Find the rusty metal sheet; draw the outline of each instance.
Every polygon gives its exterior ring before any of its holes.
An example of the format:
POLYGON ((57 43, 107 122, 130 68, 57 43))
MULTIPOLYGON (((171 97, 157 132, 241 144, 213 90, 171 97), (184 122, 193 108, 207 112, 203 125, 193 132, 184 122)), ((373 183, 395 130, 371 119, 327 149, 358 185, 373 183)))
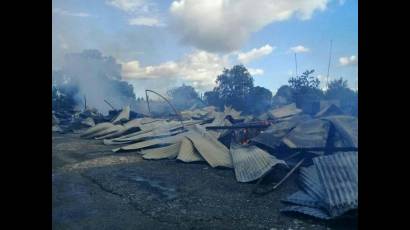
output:
POLYGON ((205 161, 194 147, 192 141, 189 139, 185 137, 181 140, 179 152, 177 156, 177 159, 184 162, 192 162, 205 161))
POLYGON ((189 127, 189 132, 184 135, 188 138, 193 142, 194 146, 198 151, 201 156, 209 163, 211 167, 219 167, 217 166, 232 168, 232 160, 228 149, 220 142, 205 130, 205 128, 198 125, 193 125, 195 126, 189 127))
POLYGON ((277 164, 287 164, 283 161, 277 159, 273 156, 259 148, 253 145, 240 145, 235 143, 231 143, 230 147, 230 151, 232 158, 235 174, 237 181, 242 182, 248 182, 253 181, 259 178, 277 164))
POLYGON ((175 159, 178 154, 180 147, 180 143, 182 142, 178 142, 174 144, 173 144, 163 147, 151 149, 142 150, 141 153, 142 154, 144 159, 175 159))

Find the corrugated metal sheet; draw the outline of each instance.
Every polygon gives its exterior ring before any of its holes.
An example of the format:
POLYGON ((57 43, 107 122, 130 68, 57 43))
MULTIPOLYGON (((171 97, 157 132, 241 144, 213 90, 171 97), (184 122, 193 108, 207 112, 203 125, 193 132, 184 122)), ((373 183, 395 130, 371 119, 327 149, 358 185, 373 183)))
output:
POLYGON ((295 115, 299 114, 303 111, 302 110, 297 108, 295 103, 293 103, 270 111, 270 114, 274 117, 272 118, 278 119, 295 115))
POLYGON ((327 209, 332 216, 338 216, 349 210, 357 208, 358 204, 358 163, 357 152, 342 152, 326 156, 313 158, 314 163, 317 168, 319 177, 323 185, 326 195, 325 201, 328 207, 327 209))
POLYGON ((114 124, 118 124, 122 122, 128 121, 129 120, 130 112, 130 106, 125 106, 123 109, 118 115, 112 122, 114 124))
POLYGON ((192 141, 189 139, 185 137, 181 140, 179 152, 177 156, 177 159, 182 161, 185 162, 193 162, 204 161, 204 160, 194 147, 192 141))
POLYGON ((343 139, 349 147, 358 147, 358 120, 356 117, 348 116, 330 116, 332 117, 327 117, 322 119, 329 120, 333 124, 337 132, 341 135, 343 139))
POLYGON ((307 115, 302 115, 300 116, 294 116, 292 119, 285 121, 272 124, 267 130, 263 131, 257 136, 251 140, 255 142, 271 148, 273 149, 277 147, 281 144, 282 140, 282 138, 286 136, 295 126, 301 122, 306 121, 311 119, 311 117, 307 115))
POLYGON ((287 164, 283 161, 278 159, 259 148, 255 146, 251 145, 246 146, 242 146, 235 143, 231 143, 230 150, 232 158, 235 174, 237 181, 242 182, 248 182, 253 181, 259 178, 263 175, 274 166, 277 164, 287 164))
POLYGON ((326 194, 325 194, 323 186, 320 181, 319 178, 316 167, 313 165, 309 167, 304 167, 300 169, 300 175, 299 179, 300 181, 300 185, 303 191, 307 193, 312 199, 316 200, 318 205, 322 207, 326 206, 322 203, 325 198, 326 194))
POLYGON ((113 123, 106 122, 102 122, 104 123, 100 123, 86 130, 81 136, 82 137, 87 138, 91 136, 93 134, 109 128, 115 125, 111 124, 113 123))
POLYGON ((288 206, 280 210, 280 211, 284 213, 291 212, 291 213, 293 212, 300 213, 318 218, 327 220, 331 218, 326 212, 325 210, 318 208, 314 208, 305 206, 291 205, 292 206, 288 206))
POLYGON ((220 142, 211 135, 202 127, 198 125, 193 126, 189 128, 189 132, 184 135, 190 139, 201 156, 209 163, 211 167, 217 167, 219 166, 232 168, 232 160, 228 149, 220 142))
POLYGON ((358 207, 358 189, 357 185, 358 179, 358 161, 356 152, 343 152, 314 158, 312 166, 300 169, 300 183, 302 191, 293 194, 283 201, 292 205, 282 210, 284 212, 297 212, 313 216, 324 219, 329 219, 340 216, 349 211, 358 207))
POLYGON ((317 119, 312 119, 314 120, 309 120, 301 123, 296 126, 284 139, 283 137, 283 142, 289 147, 294 148, 325 147, 326 146, 330 125, 329 121, 317 119))
POLYGON ((167 137, 163 138, 160 138, 144 141, 128 145, 120 147, 120 148, 113 149, 113 152, 125 151, 134 150, 139 150, 145 148, 154 146, 158 145, 169 144, 173 144, 179 141, 183 137, 180 135, 176 135, 174 136, 167 137))
POLYGON ((141 154, 143 154, 143 158, 146 159, 165 159, 165 158, 169 159, 173 159, 177 157, 180 147, 180 143, 182 142, 177 142, 177 143, 167 146, 158 148, 143 150, 142 149, 141 154))
POLYGON ((88 137, 93 138, 103 137, 103 136, 113 133, 118 132, 124 128, 122 125, 115 125, 113 126, 112 126, 106 129, 102 130, 98 132, 96 132, 88 136, 88 137))
POLYGON ((286 199, 282 200, 282 202, 288 203, 294 205, 304 206, 316 208, 320 207, 319 201, 313 198, 305 192, 300 190, 287 197, 286 199))
POLYGON ((332 116, 337 115, 342 115, 344 114, 342 110, 337 106, 333 104, 329 104, 331 105, 328 105, 319 111, 315 116, 316 117, 332 116))

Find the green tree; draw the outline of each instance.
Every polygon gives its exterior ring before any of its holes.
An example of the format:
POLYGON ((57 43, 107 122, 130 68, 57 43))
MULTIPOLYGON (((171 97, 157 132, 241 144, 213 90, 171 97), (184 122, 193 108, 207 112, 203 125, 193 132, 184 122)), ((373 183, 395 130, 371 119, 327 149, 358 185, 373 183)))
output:
POLYGON ((257 86, 252 88, 250 94, 248 98, 248 105, 251 105, 249 109, 251 113, 255 114, 259 114, 262 113, 270 108, 271 104, 272 96, 272 92, 264 87, 257 86))
POLYGON ((324 95, 323 96, 323 91, 319 88, 320 82, 318 78, 313 76, 314 70, 307 70, 301 76, 292 77, 287 81, 294 92, 293 95, 295 103, 298 107, 303 108, 307 105, 311 105, 311 103, 323 99, 324 95))
POLYGON ((222 101, 224 105, 231 106, 235 109, 242 111, 247 111, 248 103, 248 97, 253 87, 253 79, 248 70, 242 65, 236 65, 229 69, 224 69, 222 74, 218 76, 216 81, 217 85, 213 90, 218 93, 219 97, 222 101))
POLYGON ((357 115, 358 97, 357 93, 348 87, 348 81, 343 79, 344 78, 340 78, 338 79, 332 80, 329 84, 328 90, 326 91, 325 95, 326 99, 331 100, 339 100, 341 109, 346 113, 352 115, 357 115))

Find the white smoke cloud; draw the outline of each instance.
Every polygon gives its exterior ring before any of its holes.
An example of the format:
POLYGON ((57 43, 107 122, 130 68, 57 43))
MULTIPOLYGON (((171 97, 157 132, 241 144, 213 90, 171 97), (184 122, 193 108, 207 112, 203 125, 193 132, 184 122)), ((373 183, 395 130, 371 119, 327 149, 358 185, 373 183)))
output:
POLYGON ((214 52, 227 52, 237 50, 244 44, 251 34, 261 29, 270 23, 282 21, 295 17, 304 20, 310 19, 315 11, 321 11, 325 10, 329 0, 240 0, 233 1, 227 0, 176 0, 171 3, 170 11, 173 21, 173 27, 177 33, 182 36, 182 41, 204 50, 214 52))

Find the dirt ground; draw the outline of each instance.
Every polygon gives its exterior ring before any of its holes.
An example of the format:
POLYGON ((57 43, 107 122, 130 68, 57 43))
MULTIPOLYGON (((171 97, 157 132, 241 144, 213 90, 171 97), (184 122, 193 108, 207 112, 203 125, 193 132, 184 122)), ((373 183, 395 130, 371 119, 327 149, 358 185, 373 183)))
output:
POLYGON ((116 153, 111 152, 112 146, 104 146, 101 141, 80 139, 78 134, 59 134, 53 133, 52 140, 52 225, 53 229, 289 229, 356 229, 355 223, 348 222, 340 223, 329 223, 312 219, 299 217, 292 217, 281 214, 279 210, 283 204, 279 201, 297 190, 295 180, 297 175, 293 175, 289 180, 275 191, 263 196, 250 195, 255 184, 250 183, 238 183, 235 179, 233 170, 225 169, 214 169, 204 163, 198 164, 188 164, 170 160, 151 161, 142 159, 138 152, 116 153))

